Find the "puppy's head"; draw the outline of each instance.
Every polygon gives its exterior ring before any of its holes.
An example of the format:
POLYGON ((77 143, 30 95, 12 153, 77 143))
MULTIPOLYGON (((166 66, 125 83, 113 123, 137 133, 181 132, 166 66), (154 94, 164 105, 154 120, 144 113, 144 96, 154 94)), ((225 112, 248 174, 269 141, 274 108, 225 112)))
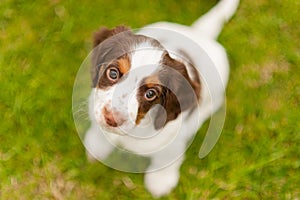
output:
POLYGON ((198 78, 192 78, 190 73, 194 73, 192 77, 198 77, 197 72, 191 64, 189 71, 186 65, 173 58, 169 54, 158 41, 152 38, 141 35, 137 35, 127 28, 122 26, 112 29, 102 28, 95 33, 94 42, 94 48, 92 56, 92 68, 91 72, 94 91, 94 111, 95 118, 101 127, 111 132, 121 134, 125 134, 136 127, 150 121, 150 125, 157 130, 163 127, 169 122, 176 119, 180 113, 195 105, 199 97, 200 83, 198 78), (152 121, 146 119, 152 118, 152 121))

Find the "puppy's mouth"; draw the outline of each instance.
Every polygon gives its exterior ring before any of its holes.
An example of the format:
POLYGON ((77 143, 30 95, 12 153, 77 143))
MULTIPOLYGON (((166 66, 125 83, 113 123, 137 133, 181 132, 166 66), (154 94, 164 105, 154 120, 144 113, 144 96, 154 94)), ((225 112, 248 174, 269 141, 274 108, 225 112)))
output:
POLYGON ((119 126, 115 126, 115 124, 111 124, 110 121, 108 124, 106 120, 100 120, 99 119, 98 124, 102 130, 103 130, 108 133, 119 135, 123 136, 128 135, 125 130, 121 127, 119 126))
POLYGON ((100 125, 102 130, 103 129, 105 130, 103 131, 110 133, 123 136, 128 135, 119 127, 112 127, 106 124, 102 125, 104 124, 100 125))

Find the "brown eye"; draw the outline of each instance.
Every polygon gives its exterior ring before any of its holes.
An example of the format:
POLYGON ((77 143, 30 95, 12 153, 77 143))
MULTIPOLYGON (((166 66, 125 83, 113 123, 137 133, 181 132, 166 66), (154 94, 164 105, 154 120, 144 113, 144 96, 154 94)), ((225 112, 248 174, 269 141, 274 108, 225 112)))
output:
POLYGON ((119 70, 115 67, 111 67, 107 69, 106 73, 107 77, 110 81, 115 82, 119 79, 119 70))
POLYGON ((155 100, 158 95, 157 91, 155 89, 151 88, 149 89, 145 92, 144 97, 147 101, 151 101, 155 100))

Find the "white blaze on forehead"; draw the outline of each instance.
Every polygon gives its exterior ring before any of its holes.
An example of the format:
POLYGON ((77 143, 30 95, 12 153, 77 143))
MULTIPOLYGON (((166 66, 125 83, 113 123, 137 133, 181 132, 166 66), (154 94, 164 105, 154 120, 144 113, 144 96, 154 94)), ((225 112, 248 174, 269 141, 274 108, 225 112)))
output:
POLYGON ((143 42, 145 43, 138 44, 133 50, 131 56, 131 70, 137 68, 144 66, 150 65, 154 65, 153 66, 154 67, 148 67, 151 68, 153 71, 157 68, 162 58, 162 56, 164 52, 162 49, 154 46, 151 43, 147 42, 143 42), (155 64, 156 66, 156 68, 154 66, 155 64))
POLYGON ((130 90, 131 90, 130 96, 128 100, 128 112, 131 122, 135 122, 137 116, 139 104, 137 99, 137 95, 138 89, 141 85, 141 81, 146 77, 150 76, 153 72, 157 70, 160 64, 164 51, 154 46, 150 42, 145 42, 136 46, 133 50, 131 54, 131 67, 127 77, 122 84, 130 90))
POLYGON ((131 94, 128 100, 128 111, 129 119, 132 124, 135 124, 136 116, 137 118, 138 108, 138 102, 136 97, 137 95, 137 89, 135 89, 131 94))

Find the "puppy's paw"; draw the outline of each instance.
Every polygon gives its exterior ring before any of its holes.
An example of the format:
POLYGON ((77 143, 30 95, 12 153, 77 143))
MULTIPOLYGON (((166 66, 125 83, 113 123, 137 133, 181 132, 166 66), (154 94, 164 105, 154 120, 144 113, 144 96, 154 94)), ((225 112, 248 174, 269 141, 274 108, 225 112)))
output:
POLYGON ((171 170, 167 168, 161 170, 149 173, 146 173, 145 178, 145 185, 149 192, 156 198, 169 194, 173 188, 177 185, 179 178, 179 172, 174 170, 171 170))
POLYGON ((112 151, 114 147, 113 145, 109 143, 102 133, 96 131, 98 130, 92 126, 88 131, 84 139, 84 143, 86 150, 87 157, 88 161, 93 162, 94 162, 97 160, 103 161, 104 160, 109 156, 112 151))

